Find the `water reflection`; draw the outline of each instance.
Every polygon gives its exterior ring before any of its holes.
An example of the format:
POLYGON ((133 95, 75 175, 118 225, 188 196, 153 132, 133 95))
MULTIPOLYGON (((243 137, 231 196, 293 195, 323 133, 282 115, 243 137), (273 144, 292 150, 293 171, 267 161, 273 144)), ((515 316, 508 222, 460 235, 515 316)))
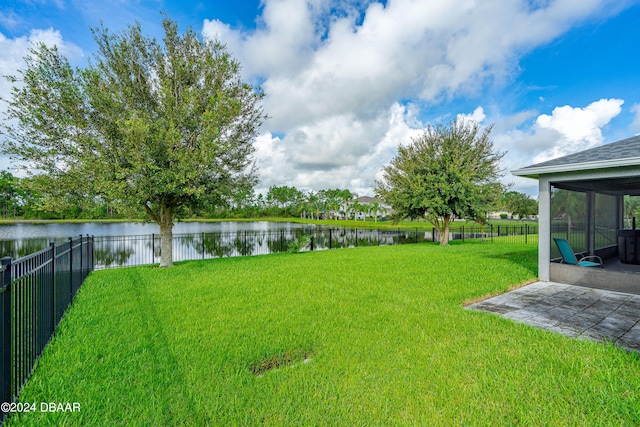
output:
MULTIPOLYGON (((272 230, 264 229, 244 229, 233 231, 226 231, 174 234, 173 247, 173 259, 176 261, 269 254, 287 251, 291 243, 306 236, 312 238, 314 250, 318 250, 364 246, 390 245, 431 241, 433 237, 430 232, 414 230, 372 230, 350 229, 332 229, 313 226, 300 226, 293 228, 285 228, 272 230)), ((98 269, 122 266, 132 266, 158 263, 160 259, 161 242, 159 235, 154 233, 145 235, 114 236, 108 235, 94 237, 94 254, 95 264, 98 269)), ((51 239, 43 238, 0 241, 0 248, 3 256, 18 258, 37 251, 47 246, 51 239)))
MULTIPOLYGON (((158 240, 159 229, 156 224, 146 223, 109 223, 89 222, 87 223, 24 223, 0 224, 0 257, 9 256, 13 258, 18 258, 46 247, 52 242, 60 243, 68 241, 68 237, 77 237, 81 235, 89 235, 98 237, 109 236, 118 236, 113 238, 117 242, 121 241, 123 236, 133 240, 139 240, 138 236, 154 236, 158 240)), ((225 233, 238 233, 246 231, 256 232, 263 231, 302 229, 308 229, 316 226, 293 223, 282 223, 263 221, 250 222, 178 222, 174 228, 174 234, 178 234, 225 233)), ((122 253, 117 259, 122 259, 122 253)), ((223 247, 222 252, 227 250, 223 247)))
POLYGON ((20 258, 45 248, 49 245, 50 240, 46 238, 33 238, 35 239, 13 240, 0 240, 0 257, 4 257, 9 256, 13 258, 20 258))
MULTIPOLYGON (((388 245, 432 241, 431 233, 412 231, 402 231, 339 229, 323 229, 315 228, 267 231, 250 231, 184 234, 174 235, 173 246, 173 260, 177 261, 242 256, 262 255, 287 251, 291 243, 304 236, 313 237, 313 250, 319 250, 363 246, 388 245)), ((129 266, 158 263, 160 259, 160 240, 157 235, 120 237, 104 236, 95 238, 95 254, 96 268, 107 268, 117 266, 129 266)))
MULTIPOLYGON (((157 224, 140 222, 105 223, 97 222, 88 222, 86 223, 22 223, 0 224, 0 241, 7 240, 18 240, 32 238, 42 238, 67 240, 67 238, 81 235, 104 236, 129 236, 159 234, 160 230, 157 224)), ((180 222, 176 223, 173 230, 174 234, 187 234, 221 232, 260 231, 286 230, 313 227, 313 225, 284 222, 273 222, 265 221, 243 222, 225 221, 223 222, 180 222)))

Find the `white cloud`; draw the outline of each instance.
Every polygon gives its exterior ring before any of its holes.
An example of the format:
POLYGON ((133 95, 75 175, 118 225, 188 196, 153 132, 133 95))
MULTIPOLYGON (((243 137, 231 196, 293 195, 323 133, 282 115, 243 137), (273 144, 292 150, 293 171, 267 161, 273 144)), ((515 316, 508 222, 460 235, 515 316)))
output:
POLYGON ((478 123, 482 123, 486 117, 483 107, 479 106, 470 114, 458 114, 457 117, 458 120, 469 121, 469 120, 474 121, 478 123))
POLYGON ((265 2, 260 28, 251 32, 238 31, 219 21, 205 21, 202 32, 209 37, 218 35, 239 58, 249 73, 263 77, 267 109, 273 117, 271 126, 280 131, 335 114, 350 113, 376 115, 400 98, 419 98, 433 103, 444 96, 477 91, 488 78, 505 78, 518 71, 516 60, 520 54, 559 35, 577 21, 600 9, 605 2, 567 0, 554 2, 548 7, 530 11, 521 3, 510 1, 477 2, 470 0, 458 2, 428 2, 420 0, 390 0, 385 8, 378 2, 369 4, 360 23, 348 7, 346 16, 325 22, 327 9, 320 1, 272 0, 265 2))
POLYGON ((11 10, 6 12, 4 11, 0 11, 0 26, 11 29, 17 28, 20 23, 21 25, 22 19, 13 11, 11 10))
MULTIPOLYGON (((496 148, 507 152, 503 160, 503 168, 508 171, 513 170, 601 145, 605 142, 601 129, 607 126, 612 119, 620 114, 622 105, 624 101, 619 99, 600 99, 583 108, 568 106, 557 107, 549 114, 538 114, 532 122, 533 112, 522 112, 511 117, 501 118, 502 126, 494 128, 493 138, 496 148)), ((507 173, 505 181, 514 183, 514 190, 522 191, 535 196, 537 192, 537 182, 527 179, 515 177, 507 173)))
MULTIPOLYGON (((525 53, 552 40, 582 20, 607 13, 617 3, 612 0, 560 0, 538 3, 503 0, 486 1, 462 0, 455 2, 412 0, 389 0, 386 5, 358 0, 333 2, 321 0, 264 0, 263 13, 255 30, 236 29, 218 20, 205 20, 202 32, 207 37, 219 37, 242 63, 245 79, 260 83, 266 94, 264 106, 271 118, 264 124, 265 136, 259 144, 261 174, 265 185, 293 185, 312 188, 371 186, 381 167, 387 164, 398 144, 409 142, 409 135, 422 125, 415 104, 425 109, 443 100, 478 94, 488 84, 507 85, 519 72, 518 60, 525 53), (271 133, 278 133, 283 138, 272 138, 271 133), (394 122, 394 113, 402 118, 394 122)), ((535 130, 523 136, 532 143, 529 154, 537 143, 546 150, 564 131, 569 142, 581 137, 562 125, 560 109, 546 123, 543 117, 535 130)), ((574 110, 573 119, 597 127, 601 125, 588 117, 604 120, 612 114, 611 105, 597 105, 586 108, 582 117, 574 110)), ((480 107, 467 116, 481 122, 486 118, 484 108, 480 107)), ((587 141, 595 144, 598 134, 593 133, 587 141)))
MULTIPOLYGON (((0 33, 0 64, 0 99, 7 100, 10 98, 12 85, 4 76, 19 76, 19 70, 24 69, 25 65, 24 59, 29 53, 29 49, 37 43, 43 43, 49 46, 56 45, 61 53, 71 61, 77 61, 83 57, 83 52, 79 47, 71 43, 64 41, 60 32, 51 28, 46 30, 38 29, 34 29, 26 36, 11 39, 0 33)), ((6 169, 10 166, 7 157, 0 157, 0 170, 6 169)), ((0 117, 4 117, 6 105, 3 101, 0 105, 0 117)))
POLYGON ((380 171, 395 155, 398 144, 407 143, 420 132, 414 109, 410 106, 403 106, 396 103, 381 115, 366 121, 361 121, 349 116, 335 116, 313 125, 306 125, 293 129, 282 139, 266 133, 257 138, 257 164, 260 170, 261 180, 257 190, 262 191, 272 185, 292 185, 304 190, 317 190, 329 188, 348 188, 359 194, 370 194, 376 179, 380 179, 380 171))
POLYGON ((257 30, 247 33, 233 29, 231 26, 216 19, 204 21, 202 32, 204 36, 210 39, 218 39, 225 43, 231 52, 235 54, 243 65, 244 73, 247 78, 263 76, 271 78, 278 76, 291 76, 296 74, 307 65, 314 53, 314 49, 319 39, 319 22, 322 18, 323 2, 292 0, 272 0, 265 2, 263 12, 258 21, 259 25, 257 30))
POLYGON ((601 128, 607 124, 621 112, 621 107, 624 101, 620 99, 602 99, 582 108, 575 108, 570 106, 556 107, 551 115, 541 114, 536 121, 535 128, 536 134, 541 136, 541 140, 547 139, 555 132, 558 137, 548 149, 549 141, 545 143, 545 149, 536 156, 533 163, 540 162, 601 145, 604 141, 601 128))
MULTIPOLYGON (((49 46, 57 46, 61 54, 73 61, 83 57, 83 51, 75 45, 64 41, 59 31, 51 29, 44 30, 40 29, 33 29, 29 35, 13 39, 7 38, 0 32, 0 50, 2 54, 0 57, 0 75, 5 76, 9 75, 14 76, 18 76, 18 72, 25 67, 24 59, 29 53, 29 49, 33 46, 39 43, 43 43, 49 46)), ((3 78, 0 81, 0 96, 4 98, 8 97, 12 85, 3 78)))

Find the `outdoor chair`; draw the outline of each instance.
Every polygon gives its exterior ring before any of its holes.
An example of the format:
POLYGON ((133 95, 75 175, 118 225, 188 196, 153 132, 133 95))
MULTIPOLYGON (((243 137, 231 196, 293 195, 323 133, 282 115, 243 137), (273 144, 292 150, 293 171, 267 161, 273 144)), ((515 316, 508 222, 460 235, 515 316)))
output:
POLYGON ((582 267, 598 267, 603 268, 603 263, 602 259, 598 256, 586 256, 578 255, 582 257, 579 260, 576 256, 569 243, 566 239, 560 238, 553 238, 563 258, 563 262, 570 265, 574 265, 582 267), (593 259, 599 262, 588 261, 588 259, 593 259))

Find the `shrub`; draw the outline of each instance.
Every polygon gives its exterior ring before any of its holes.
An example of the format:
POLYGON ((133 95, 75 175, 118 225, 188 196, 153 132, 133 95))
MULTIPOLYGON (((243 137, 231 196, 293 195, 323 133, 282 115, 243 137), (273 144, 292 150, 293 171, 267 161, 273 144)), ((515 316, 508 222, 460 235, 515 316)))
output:
POLYGON ((298 239, 296 239, 289 243, 288 248, 288 252, 293 253, 301 252, 305 250, 311 243, 311 236, 305 236, 307 235, 303 236, 302 236, 298 239))

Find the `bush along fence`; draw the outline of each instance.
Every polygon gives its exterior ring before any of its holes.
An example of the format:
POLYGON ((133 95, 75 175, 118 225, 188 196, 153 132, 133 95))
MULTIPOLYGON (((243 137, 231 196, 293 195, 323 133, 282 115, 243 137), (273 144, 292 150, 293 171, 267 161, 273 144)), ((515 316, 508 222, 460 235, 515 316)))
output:
MULTIPOLYGON (((177 234, 173 236, 173 261, 180 261, 238 256, 261 255, 298 250, 301 241, 309 241, 302 250, 321 250, 352 247, 393 245, 411 243, 435 242, 440 241, 436 229, 336 229, 319 227, 282 230, 201 233, 193 234, 177 234)), ((96 236, 94 243, 96 269, 151 264, 159 262, 161 245, 159 236, 155 234, 134 236, 96 236)), ((488 225, 483 228, 479 226, 454 228, 450 230, 450 240, 469 240, 476 239, 491 242, 537 244, 537 225, 493 226, 488 225)))
POLYGON ((6 257, 1 259, 0 274, 0 402, 2 406, 0 414, 0 425, 11 412, 21 388, 28 378, 35 364, 52 336, 64 313, 73 300, 84 280, 94 267, 93 237, 81 237, 59 244, 51 243, 49 247, 16 260, 6 257))

